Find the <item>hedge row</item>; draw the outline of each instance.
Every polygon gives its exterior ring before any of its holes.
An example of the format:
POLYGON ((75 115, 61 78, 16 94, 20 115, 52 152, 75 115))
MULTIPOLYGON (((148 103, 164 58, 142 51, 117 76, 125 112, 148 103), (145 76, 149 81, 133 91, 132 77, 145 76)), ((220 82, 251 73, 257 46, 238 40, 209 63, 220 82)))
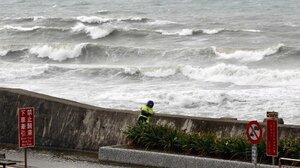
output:
MULTIPOLYGON (((182 131, 175 128, 169 126, 149 125, 140 124, 130 127, 125 133, 131 147, 142 148, 161 151, 170 152, 193 155, 229 159, 249 161, 251 160, 251 145, 245 137, 218 137, 213 133, 186 133, 182 131)), ((300 158, 300 138, 296 139, 284 139, 280 140, 279 147, 279 157, 296 158, 296 159, 300 158)), ((263 140, 257 145, 258 151, 258 162, 263 163, 271 163, 271 158, 266 156, 266 145, 263 140)))

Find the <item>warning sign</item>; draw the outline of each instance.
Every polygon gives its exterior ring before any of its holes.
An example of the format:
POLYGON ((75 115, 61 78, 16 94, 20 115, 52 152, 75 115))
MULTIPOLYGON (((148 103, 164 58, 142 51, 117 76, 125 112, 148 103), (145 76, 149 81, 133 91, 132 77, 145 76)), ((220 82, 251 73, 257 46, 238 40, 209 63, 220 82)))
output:
POLYGON ((34 109, 33 107, 30 107, 26 108, 19 108, 18 111, 18 118, 19 136, 19 147, 22 148, 30 147, 34 147, 35 143, 35 139, 34 122, 34 109))
POLYGON ((250 121, 247 126, 246 129, 246 133, 247 137, 251 144, 258 144, 262 137, 262 128, 258 122, 256 121, 250 121))
POLYGON ((267 118, 267 133, 266 140, 267 138, 266 148, 266 152, 267 156, 277 157, 278 155, 278 121, 275 117, 275 119, 271 118, 267 118))

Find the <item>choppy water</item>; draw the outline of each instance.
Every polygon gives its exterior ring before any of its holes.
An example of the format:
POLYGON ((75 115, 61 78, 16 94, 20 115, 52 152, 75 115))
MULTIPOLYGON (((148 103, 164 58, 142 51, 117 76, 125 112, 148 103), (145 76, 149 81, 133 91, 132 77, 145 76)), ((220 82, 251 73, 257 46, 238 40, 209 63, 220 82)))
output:
POLYGON ((203 0, 139 0, 119 1, 97 0, 65 1, 25 0, 16 0, 8 1, 0 0, 0 87, 9 87, 26 89, 104 107, 136 110, 149 99, 154 99, 156 112, 206 117, 236 117, 240 119, 250 120, 254 119, 261 120, 265 117, 267 111, 277 111, 287 124, 300 124, 300 29, 300 0, 217 0, 213 1, 203 0))

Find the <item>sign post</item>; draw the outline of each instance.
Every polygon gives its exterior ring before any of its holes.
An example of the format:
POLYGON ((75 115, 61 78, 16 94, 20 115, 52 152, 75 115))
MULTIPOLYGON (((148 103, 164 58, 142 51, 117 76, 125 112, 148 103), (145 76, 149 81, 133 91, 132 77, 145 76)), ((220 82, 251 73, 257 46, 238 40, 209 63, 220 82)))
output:
POLYGON ((34 112, 35 112, 33 107, 27 107, 25 108, 19 108, 18 111, 18 120, 19 144, 19 148, 24 148, 25 150, 24 158, 25 162, 25 168, 27 168, 27 148, 30 147, 34 147, 35 145, 35 140, 34 121, 34 112))
POLYGON ((262 137, 262 128, 258 122, 256 121, 250 121, 247 126, 246 129, 246 134, 248 139, 252 145, 252 163, 253 163, 255 168, 257 167, 257 145, 261 139, 262 137))
POLYGON ((278 157, 278 112, 267 112, 266 127, 267 128, 266 130, 267 134, 266 139, 266 155, 272 157, 272 164, 275 165, 275 157, 278 157))

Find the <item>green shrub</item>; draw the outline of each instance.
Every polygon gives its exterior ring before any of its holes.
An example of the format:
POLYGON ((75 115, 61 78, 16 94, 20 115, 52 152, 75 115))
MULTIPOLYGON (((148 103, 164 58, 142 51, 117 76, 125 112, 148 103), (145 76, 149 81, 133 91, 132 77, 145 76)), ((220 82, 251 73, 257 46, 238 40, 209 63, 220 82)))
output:
POLYGON ((286 139, 280 140, 279 147, 279 151, 282 156, 290 158, 300 158, 300 139, 298 138, 296 139, 286 139))
POLYGON ((183 146, 185 150, 192 154, 205 155, 209 154, 209 153, 213 152, 212 150, 214 146, 216 137, 214 134, 210 133, 205 133, 203 134, 190 134, 186 135, 185 139, 183 139, 183 146))
MULTIPOLYGON (((212 133, 203 133, 199 134, 193 133, 186 133, 173 127, 169 126, 160 126, 148 124, 139 124, 129 128, 125 133, 129 142, 131 146, 157 150, 161 150, 169 152, 184 153, 188 153, 188 154, 205 156, 216 157, 231 159, 245 160, 249 161, 251 157, 251 145, 245 137, 218 137, 212 133)), ((300 157, 300 138, 296 139, 284 139, 280 140, 279 145, 279 157, 298 158, 300 157)), ((271 157, 266 157, 266 144, 263 139, 257 146, 258 156, 258 162, 263 163, 271 163, 271 157)))

